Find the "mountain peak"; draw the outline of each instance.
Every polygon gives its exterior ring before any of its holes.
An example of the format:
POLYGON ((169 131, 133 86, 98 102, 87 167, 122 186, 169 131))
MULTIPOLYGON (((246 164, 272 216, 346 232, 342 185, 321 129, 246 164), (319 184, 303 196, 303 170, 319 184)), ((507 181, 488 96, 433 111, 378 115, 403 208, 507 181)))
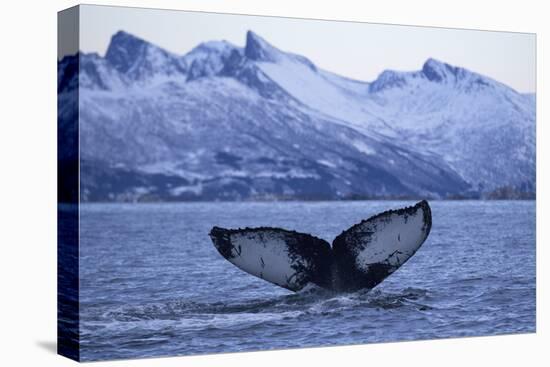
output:
POLYGON ((246 37, 245 56, 251 60, 260 61, 275 62, 279 60, 280 51, 265 40, 251 30, 250 29, 247 33, 246 37))
POLYGON ((121 73, 126 74, 136 79, 146 78, 155 74, 165 74, 169 75, 176 74, 181 74, 185 72, 185 67, 182 58, 167 51, 147 41, 136 36, 121 30, 113 35, 106 53, 105 58, 110 65, 116 70, 121 73))
POLYGON ((223 55, 231 53, 231 51, 239 48, 227 41, 224 40, 220 41, 210 41, 201 43, 195 47, 184 56, 190 64, 196 59, 202 59, 210 57, 214 57, 216 55, 223 55))
POLYGON ((113 34, 111 38, 111 42, 114 42, 112 41, 118 42, 124 40, 135 40, 140 41, 145 43, 146 41, 130 33, 123 30, 120 30, 113 34))
POLYGON ((144 52, 145 48, 150 44, 148 42, 131 34, 121 30, 112 36, 105 57, 109 62, 112 65, 120 72, 127 72, 135 62, 144 52))
POLYGON ((233 44, 225 40, 222 40, 218 41, 210 41, 204 42, 198 45, 195 49, 209 50, 211 51, 218 52, 222 52, 228 49, 232 49, 237 47, 233 45, 233 44))
POLYGON ((407 73, 390 70, 384 70, 377 78, 376 80, 372 82, 369 86, 369 91, 375 93, 383 90, 392 88, 397 87, 401 87, 407 83, 407 78, 406 80, 407 73))
POLYGON ((201 43, 184 56, 184 59, 189 69, 187 80, 193 80, 201 77, 217 75, 222 71, 233 52, 240 54, 242 54, 242 50, 229 42, 224 40, 225 41, 212 41, 201 43))
POLYGON ((117 31, 111 38, 107 51, 106 56, 115 52, 121 48, 125 48, 126 49, 130 47, 132 48, 143 47, 151 44, 150 43, 141 38, 122 30, 117 31))
POLYGON ((428 58, 424 64, 423 63, 422 72, 428 80, 436 82, 445 82, 451 80, 457 80, 461 78, 465 75, 465 70, 461 68, 453 66, 447 63, 437 60, 433 58, 428 58))

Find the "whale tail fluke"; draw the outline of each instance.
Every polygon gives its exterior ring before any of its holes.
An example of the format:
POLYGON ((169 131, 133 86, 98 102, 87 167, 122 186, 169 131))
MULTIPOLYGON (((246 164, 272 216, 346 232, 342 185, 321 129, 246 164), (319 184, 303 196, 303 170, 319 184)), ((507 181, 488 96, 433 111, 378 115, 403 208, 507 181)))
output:
POLYGON ((372 289, 404 264, 408 259, 414 255, 429 235, 432 223, 430 206, 426 201, 422 201, 413 206, 396 210, 391 210, 378 214, 347 229, 334 239, 332 247, 334 264, 337 273, 334 279, 334 288, 346 291, 353 291, 365 288, 372 289))
POLYGON ((399 268, 418 250, 429 234, 431 227, 431 210, 427 201, 422 201, 413 206, 380 213, 349 228, 336 237, 331 247, 326 241, 311 235, 283 229, 267 227, 236 229, 212 228, 210 236, 215 247, 222 256, 239 268, 253 275, 290 290, 298 291, 310 282, 321 287, 337 291, 353 291, 365 288, 371 289, 399 268))
POLYGON ((313 283, 325 288, 330 287, 331 249, 329 243, 311 235, 282 229, 265 227, 238 229, 233 230, 215 227, 210 231, 210 236, 218 252, 226 259, 239 268, 251 274, 292 291, 297 291, 303 288, 307 283, 313 283))

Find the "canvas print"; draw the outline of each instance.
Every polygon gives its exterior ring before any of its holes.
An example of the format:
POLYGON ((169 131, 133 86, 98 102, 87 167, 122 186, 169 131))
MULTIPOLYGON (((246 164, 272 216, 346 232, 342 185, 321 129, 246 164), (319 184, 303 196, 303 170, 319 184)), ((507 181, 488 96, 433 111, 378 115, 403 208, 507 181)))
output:
POLYGON ((536 195, 535 34, 531 34, 84 5, 58 13, 58 350, 61 355, 83 361, 250 351, 536 332, 536 276, 536 195))

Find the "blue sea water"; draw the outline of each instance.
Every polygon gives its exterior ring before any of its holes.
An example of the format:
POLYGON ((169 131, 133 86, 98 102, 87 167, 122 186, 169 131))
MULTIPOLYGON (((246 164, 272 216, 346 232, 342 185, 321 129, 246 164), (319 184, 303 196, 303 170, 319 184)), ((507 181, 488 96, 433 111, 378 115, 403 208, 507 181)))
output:
POLYGON ((348 202, 208 203, 148 204, 85 204, 80 209, 80 326, 81 360, 95 360, 306 347, 531 332, 535 332, 535 201, 432 201, 433 226, 430 236, 417 253, 404 266, 373 290, 346 294, 336 294, 312 287, 293 293, 247 274, 233 266, 217 253, 208 236, 211 227, 278 226, 312 234, 330 241, 343 230, 380 211, 412 204, 412 202, 356 201, 348 202))

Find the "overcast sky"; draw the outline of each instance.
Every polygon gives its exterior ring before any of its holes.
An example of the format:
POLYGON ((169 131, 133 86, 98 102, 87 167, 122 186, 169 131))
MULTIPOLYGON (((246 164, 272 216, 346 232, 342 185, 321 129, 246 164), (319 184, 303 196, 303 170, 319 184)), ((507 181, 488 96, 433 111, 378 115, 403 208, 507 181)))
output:
POLYGON ((147 40, 174 53, 183 54, 204 41, 225 39, 238 46, 244 46, 246 31, 250 29, 278 48, 306 56, 321 68, 352 78, 372 82, 384 69, 405 70, 419 70, 425 60, 431 57, 484 74, 504 83, 521 92, 534 92, 536 80, 536 39, 534 34, 480 31, 343 22, 239 15, 233 15, 163 10, 84 5, 81 9, 81 22, 80 47, 83 52, 97 52, 103 56, 112 35, 119 30, 123 30, 147 40))

